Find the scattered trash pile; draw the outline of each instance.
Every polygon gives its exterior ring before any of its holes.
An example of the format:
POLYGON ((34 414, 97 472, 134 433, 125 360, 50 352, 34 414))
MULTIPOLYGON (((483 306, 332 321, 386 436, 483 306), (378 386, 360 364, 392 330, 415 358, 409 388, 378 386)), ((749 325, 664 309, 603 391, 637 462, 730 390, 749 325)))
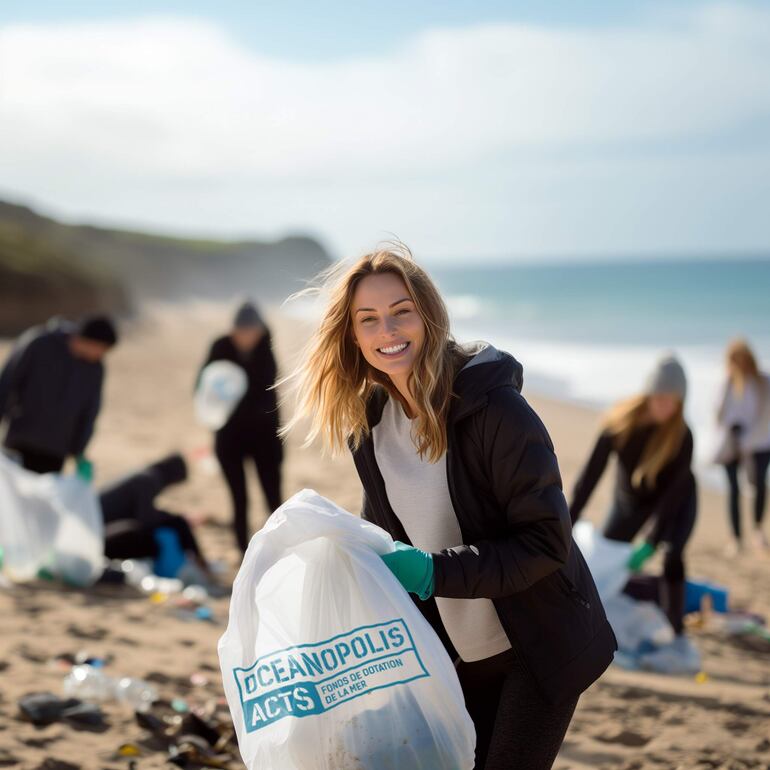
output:
POLYGON ((76 730, 107 732, 111 726, 108 715, 102 710, 105 704, 117 704, 134 712, 135 721, 142 733, 136 738, 120 744, 99 759, 106 761, 129 759, 129 767, 141 758, 164 753, 167 761, 181 768, 229 768, 239 766, 238 748, 224 697, 211 697, 206 688, 219 675, 213 667, 195 673, 184 682, 159 674, 150 674, 146 680, 111 673, 111 659, 94 658, 84 651, 75 655, 59 655, 50 662, 65 673, 62 685, 62 695, 46 692, 33 692, 22 697, 18 703, 20 717, 41 728, 60 722, 76 730), (184 696, 165 697, 165 692, 171 689, 185 692, 184 696))
MULTIPOLYGON (((192 569, 180 572, 180 576, 175 578, 160 577, 152 573, 152 560, 123 560, 110 563, 103 577, 104 582, 116 584, 125 584, 145 594, 152 605, 168 607, 174 617, 187 621, 203 621, 217 624, 218 620, 209 604, 209 600, 219 598, 228 594, 230 590, 212 582, 201 575, 199 570, 192 569)), ((224 564, 214 562, 211 566, 215 573, 222 574, 226 568, 224 564)))

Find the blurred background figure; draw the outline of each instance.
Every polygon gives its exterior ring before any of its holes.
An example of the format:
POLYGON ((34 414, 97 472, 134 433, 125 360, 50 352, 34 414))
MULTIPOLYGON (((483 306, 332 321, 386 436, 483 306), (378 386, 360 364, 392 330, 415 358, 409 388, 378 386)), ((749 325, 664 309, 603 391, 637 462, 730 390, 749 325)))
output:
POLYGON ((767 550, 768 540, 762 528, 766 504, 766 480, 770 456, 770 377, 759 370, 755 355, 745 340, 737 339, 729 344, 726 355, 727 376, 717 411, 717 419, 722 432, 721 441, 715 458, 716 462, 724 466, 729 484, 728 507, 734 541, 727 547, 728 556, 741 551, 742 545, 739 470, 740 464, 744 461, 749 482, 754 488, 753 542, 757 549, 767 550))
POLYGON ((99 499, 105 526, 105 555, 110 559, 153 559, 153 573, 163 577, 186 577, 188 582, 203 584, 211 581, 212 575, 188 520, 184 517, 158 508, 154 499, 170 486, 185 481, 189 475, 183 455, 173 454, 140 470, 123 477, 100 490, 99 499))
POLYGON ((660 603, 682 645, 685 590, 685 569, 683 552, 695 524, 697 502, 695 480, 692 472, 693 436, 684 419, 684 404, 687 387, 684 369, 673 356, 661 359, 649 377, 642 394, 615 405, 606 418, 604 428, 587 463, 576 481, 570 509, 573 523, 578 520, 613 453, 618 461, 611 509, 603 528, 604 537, 630 543, 650 520, 652 527, 633 552, 628 566, 637 573, 661 543, 665 544, 663 580, 659 584, 660 603))
POLYGON ((233 510, 233 526, 237 543, 242 552, 246 550, 249 540, 248 513, 248 499, 245 468, 246 460, 253 460, 270 513, 281 505, 281 465, 283 457, 282 443, 277 434, 279 427, 279 417, 276 393, 272 388, 275 383, 277 373, 270 332, 253 302, 245 302, 237 310, 229 333, 215 340, 201 369, 215 361, 229 361, 243 368, 247 375, 248 383, 246 392, 226 423, 215 435, 215 451, 231 494, 233 510))
POLYGON ((75 457, 79 474, 88 481, 92 479, 93 467, 83 454, 92 435, 101 404, 101 396, 104 373, 103 358, 118 340, 114 323, 107 316, 89 316, 77 324, 54 318, 44 326, 30 329, 21 336, 11 352, 0 375, 0 417, 6 421, 4 447, 18 456, 26 469, 41 473, 61 471, 67 456, 75 457))

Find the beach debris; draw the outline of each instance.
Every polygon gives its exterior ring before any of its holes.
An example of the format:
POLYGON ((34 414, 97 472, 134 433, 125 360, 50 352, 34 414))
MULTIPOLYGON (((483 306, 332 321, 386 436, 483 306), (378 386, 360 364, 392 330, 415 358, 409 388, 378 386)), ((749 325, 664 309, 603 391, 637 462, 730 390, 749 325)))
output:
POLYGON ((19 710, 23 717, 37 726, 46 726, 57 722, 64 721, 75 727, 97 731, 107 730, 108 725, 101 710, 96 705, 82 701, 76 698, 63 699, 50 692, 28 693, 18 701, 19 710))
POLYGON ((194 672, 190 677, 190 681, 192 685, 198 687, 202 687, 208 685, 210 680, 206 675, 201 672, 194 672))
POLYGON ((728 613, 728 591, 726 587, 703 580, 688 579, 685 584, 685 613, 701 611, 706 607, 718 613, 728 613))
POLYGON ((128 704, 137 711, 147 710, 158 697, 157 690, 150 684, 143 680, 130 677, 116 678, 108 676, 101 669, 86 665, 78 665, 73 668, 64 680, 64 693, 71 697, 80 697, 98 701, 117 700, 128 704))
POLYGON ((121 757, 137 757, 143 755, 140 749, 135 743, 125 743, 118 747, 116 754, 121 757))

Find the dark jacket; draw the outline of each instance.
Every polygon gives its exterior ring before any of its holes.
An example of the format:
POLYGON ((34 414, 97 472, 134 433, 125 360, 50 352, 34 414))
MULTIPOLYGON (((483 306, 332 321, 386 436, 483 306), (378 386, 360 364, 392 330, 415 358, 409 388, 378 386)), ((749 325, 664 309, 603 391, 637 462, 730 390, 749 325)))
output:
POLYGON ((100 405, 104 369, 102 363, 91 363, 72 356, 68 344, 75 327, 63 321, 51 321, 48 325, 31 329, 23 334, 12 351, 0 375, 0 416, 8 422, 4 445, 13 449, 41 451, 59 457, 82 454, 91 437, 100 405))
POLYGON ((273 353, 270 333, 266 332, 255 348, 248 354, 244 355, 235 346, 229 335, 218 338, 212 345, 202 368, 214 361, 224 360, 232 362, 244 369, 248 379, 247 391, 221 431, 246 430, 264 426, 266 422, 276 426, 279 420, 276 391, 271 389, 275 382, 277 374, 277 369, 273 353))
POLYGON ((656 547, 670 529, 668 525, 682 510, 684 502, 695 493, 695 480, 691 470, 693 450, 693 435, 688 427, 679 451, 660 471, 654 485, 650 486, 634 487, 632 477, 641 459, 646 446, 655 431, 654 426, 645 426, 634 431, 622 447, 618 447, 612 434, 606 430, 602 432, 585 467, 581 473, 575 485, 570 511, 573 522, 579 518, 589 498, 605 469, 610 456, 614 452, 618 458, 613 494, 613 505, 621 511, 646 513, 655 522, 647 539, 656 547))
MULTIPOLYGON (((552 703, 575 697, 599 677, 611 661, 617 645, 589 571, 571 536, 571 523, 553 447, 545 427, 521 395, 522 368, 509 354, 486 348, 485 362, 463 368, 454 381, 455 398, 447 418, 447 475, 450 494, 464 543, 433 555, 435 594, 442 598, 491 598, 514 651, 552 703)), ((353 455, 364 489, 363 517, 387 530, 394 538, 409 543, 406 532, 389 504, 369 434, 353 455)), ((455 655, 439 617, 434 600, 417 603, 451 654, 455 655)), ((369 429, 379 422, 388 393, 377 387, 368 405, 369 429)))
POLYGON ((99 493, 100 505, 104 522, 108 523, 119 520, 137 520, 145 524, 157 523, 159 512, 155 505, 155 498, 169 486, 184 481, 187 477, 187 467, 184 459, 180 454, 175 454, 135 472, 114 481, 102 488, 99 493))

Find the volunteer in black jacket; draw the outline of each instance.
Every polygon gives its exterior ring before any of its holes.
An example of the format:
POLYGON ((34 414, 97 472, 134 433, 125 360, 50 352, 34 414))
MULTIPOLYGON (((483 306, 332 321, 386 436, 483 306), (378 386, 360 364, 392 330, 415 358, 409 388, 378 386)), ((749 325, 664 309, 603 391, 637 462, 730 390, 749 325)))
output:
POLYGON ((270 332, 253 304, 247 301, 236 312, 231 333, 217 339, 212 345, 203 367, 214 361, 223 360, 232 362, 243 368, 248 378, 247 391, 225 425, 216 433, 215 450, 231 494, 233 506, 233 525, 238 545, 244 553, 249 543, 248 518, 248 502, 244 463, 249 459, 254 461, 269 511, 273 511, 282 504, 281 483, 282 443, 278 436, 279 416, 275 391, 271 389, 276 380, 276 364, 272 352, 270 332))
POLYGON ((638 572, 661 544, 665 545, 663 579, 660 583, 659 600, 678 637, 676 644, 683 648, 689 643, 683 636, 685 585, 684 549, 693 529, 696 516, 696 488, 691 466, 693 451, 693 436, 685 421, 683 412, 687 386, 684 370, 675 357, 667 356, 658 362, 648 379, 643 394, 617 404, 609 414, 591 455, 576 484, 570 509, 573 522, 579 518, 603 472, 611 455, 616 455, 618 461, 610 513, 604 525, 603 533, 608 539, 631 542, 648 523, 647 535, 633 552, 629 566, 638 572))
POLYGON ((446 308, 434 284, 403 247, 368 254, 342 273, 330 276, 330 302, 296 376, 299 408, 287 429, 304 417, 311 419, 310 438, 321 434, 335 450, 349 443, 364 490, 363 517, 386 529, 399 543, 397 551, 382 558, 407 590, 421 598, 418 604, 456 661, 458 674, 477 735, 476 768, 551 768, 580 695, 609 665, 616 644, 589 572, 571 537, 571 525, 554 450, 545 428, 520 393, 522 368, 511 356, 487 345, 465 350, 451 339, 446 308))
POLYGON ((101 403, 101 392, 104 373, 103 358, 117 342, 117 334, 111 319, 93 315, 76 324, 53 318, 46 326, 32 328, 21 336, 0 373, 0 417, 8 423, 3 446, 20 456, 24 468, 41 473, 61 471, 67 456, 76 457, 79 474, 90 481, 92 473, 91 463, 82 456, 92 435, 101 403))

